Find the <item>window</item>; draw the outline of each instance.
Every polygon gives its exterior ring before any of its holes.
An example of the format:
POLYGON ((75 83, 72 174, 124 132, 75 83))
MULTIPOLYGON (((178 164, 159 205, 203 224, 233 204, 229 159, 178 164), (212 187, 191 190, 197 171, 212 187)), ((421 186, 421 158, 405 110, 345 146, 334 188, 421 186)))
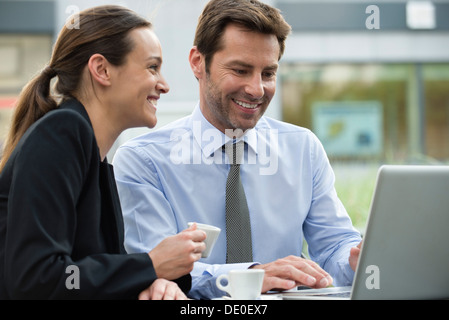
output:
POLYGON ((12 113, 12 108, 24 85, 41 69, 47 64, 50 59, 52 44, 52 39, 51 35, 28 35, 12 34, 10 35, 0 34, 0 61, 3 61, 0 65, 0 148, 1 148, 8 129, 12 113))
POLYGON ((323 143, 331 159, 347 160, 370 159, 392 162, 410 162, 436 160, 441 161, 449 161, 449 64, 293 64, 283 64, 281 71, 283 120, 312 129, 323 143))
POLYGON ((281 65, 281 93, 283 120, 298 125, 312 129, 322 142, 331 161, 336 175, 336 189, 355 226, 363 232, 365 226, 374 189, 378 166, 383 163, 402 163, 423 164, 445 162, 449 161, 449 64, 305 64, 296 63, 281 65))

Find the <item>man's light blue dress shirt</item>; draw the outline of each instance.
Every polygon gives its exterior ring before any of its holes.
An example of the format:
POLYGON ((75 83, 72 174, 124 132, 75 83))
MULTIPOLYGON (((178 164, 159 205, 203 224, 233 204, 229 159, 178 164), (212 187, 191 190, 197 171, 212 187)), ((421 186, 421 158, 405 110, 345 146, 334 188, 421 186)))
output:
POLYGON ((331 274, 336 285, 348 285, 352 283, 354 273, 348 264, 349 250, 360 242, 360 234, 353 228, 349 217, 334 188, 334 174, 322 145, 310 130, 265 117, 261 118, 255 128, 248 131, 243 138, 246 142, 244 158, 241 165, 241 175, 250 213, 254 262, 226 265, 225 187, 230 164, 221 146, 231 139, 216 129, 205 119, 198 104, 192 114, 160 129, 129 141, 118 150, 114 159, 115 173, 124 216, 125 228, 125 246, 128 252, 148 252, 165 238, 186 229, 188 222, 206 223, 219 227, 222 231, 210 256, 197 262, 192 273, 192 289, 189 296, 198 299, 221 297, 224 293, 216 288, 215 281, 217 276, 232 269, 247 268, 255 263, 267 263, 291 255, 300 256, 303 248, 303 236, 307 240, 310 257, 331 274))

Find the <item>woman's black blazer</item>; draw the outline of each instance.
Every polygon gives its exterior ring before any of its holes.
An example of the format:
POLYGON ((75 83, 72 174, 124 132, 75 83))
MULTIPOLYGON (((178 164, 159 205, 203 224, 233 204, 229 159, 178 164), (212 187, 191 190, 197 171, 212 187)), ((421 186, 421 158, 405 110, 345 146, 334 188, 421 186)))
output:
MULTIPOLYGON (((85 108, 75 99, 63 103, 59 108, 48 113, 31 127, 22 138, 0 175, 0 299, 52 299, 69 299, 73 298, 88 299, 123 299, 134 298, 157 278, 150 258, 147 253, 137 254, 126 254, 123 244, 124 236, 122 215, 112 167, 107 161, 102 162, 92 126, 85 108)), ((190 289, 191 279, 188 275, 176 281, 185 292, 190 289)))

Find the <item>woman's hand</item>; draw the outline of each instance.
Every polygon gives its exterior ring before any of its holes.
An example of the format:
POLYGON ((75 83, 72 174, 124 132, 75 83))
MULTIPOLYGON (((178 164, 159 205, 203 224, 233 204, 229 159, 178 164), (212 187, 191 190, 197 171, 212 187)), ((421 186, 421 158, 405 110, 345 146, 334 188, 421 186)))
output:
POLYGON ((158 244, 153 250, 149 252, 149 255, 152 260, 158 278, 162 278, 170 280, 176 279, 191 272, 193 268, 193 264, 201 258, 201 253, 205 250, 206 246, 204 242, 206 236, 205 232, 197 229, 197 225, 193 224, 191 227, 173 236, 168 237, 158 244))
POLYGON ((152 285, 140 293, 138 299, 141 300, 186 300, 188 299, 176 283, 163 279, 156 279, 152 285))

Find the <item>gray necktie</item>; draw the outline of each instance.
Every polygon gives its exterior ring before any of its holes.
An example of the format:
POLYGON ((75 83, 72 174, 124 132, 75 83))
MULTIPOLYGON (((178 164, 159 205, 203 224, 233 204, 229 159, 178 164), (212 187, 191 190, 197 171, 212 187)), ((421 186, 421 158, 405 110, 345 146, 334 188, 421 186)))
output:
POLYGON ((234 144, 229 143, 223 146, 231 164, 226 186, 226 225, 227 253, 226 262, 231 263, 250 262, 253 260, 252 255, 252 250, 251 229, 249 213, 245 194, 240 177, 240 165, 244 150, 244 142, 240 141, 234 144))

